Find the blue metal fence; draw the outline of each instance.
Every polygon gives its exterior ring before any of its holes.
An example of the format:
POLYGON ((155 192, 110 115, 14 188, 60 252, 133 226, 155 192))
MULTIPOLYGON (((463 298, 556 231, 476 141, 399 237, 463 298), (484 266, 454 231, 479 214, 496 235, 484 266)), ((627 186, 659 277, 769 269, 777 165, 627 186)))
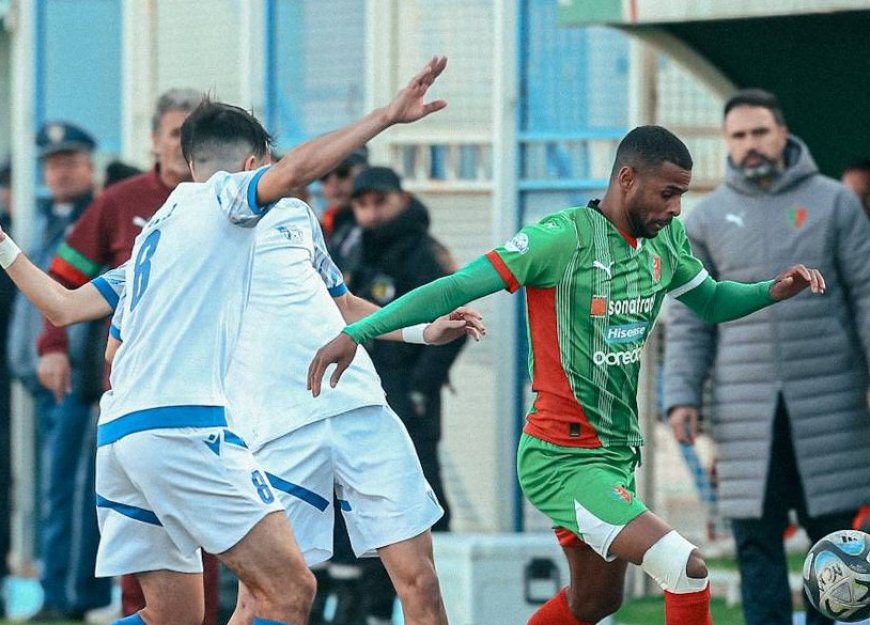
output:
MULTIPOLYGON (((517 124, 519 228, 559 209, 583 203, 600 194, 606 186, 613 149, 625 132, 628 121, 628 42, 619 32, 598 27, 584 28, 562 28, 558 27, 557 0, 521 0, 518 27, 519 106, 517 124)), ((516 338, 519 346, 515 378, 517 386, 516 437, 520 435, 528 402, 528 348, 523 300, 516 298, 518 308, 516 338)), ((520 490, 515 488, 514 529, 521 532, 525 526, 524 504, 520 490)))
POLYGON ((363 114, 365 102, 365 24, 366 2, 357 0, 267 0, 265 7, 266 82, 265 117, 268 129, 274 135, 281 150, 286 150, 310 138, 349 123, 363 114))
POLYGON ((116 154, 121 150, 121 110, 122 8, 120 0, 43 0, 36 3, 36 55, 34 60, 36 76, 36 113, 34 117, 37 128, 45 121, 59 119, 71 121, 91 132, 98 141, 100 151, 116 154))

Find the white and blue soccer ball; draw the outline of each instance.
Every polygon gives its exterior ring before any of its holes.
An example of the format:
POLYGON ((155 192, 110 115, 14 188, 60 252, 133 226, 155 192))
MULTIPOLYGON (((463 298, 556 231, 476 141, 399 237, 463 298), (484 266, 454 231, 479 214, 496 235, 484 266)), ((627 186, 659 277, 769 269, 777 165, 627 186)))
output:
POLYGON ((804 589, 812 605, 827 617, 846 623, 861 621, 870 617, 870 535, 857 530, 840 530, 827 535, 809 549, 803 568, 804 589))

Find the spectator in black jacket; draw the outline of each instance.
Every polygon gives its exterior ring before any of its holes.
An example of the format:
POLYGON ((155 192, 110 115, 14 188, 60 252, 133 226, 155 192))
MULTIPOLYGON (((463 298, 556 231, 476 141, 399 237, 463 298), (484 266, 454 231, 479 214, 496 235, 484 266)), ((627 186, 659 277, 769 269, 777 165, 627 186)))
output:
MULTIPOLYGON (((383 306, 418 286, 452 273, 456 267, 445 247, 428 233, 430 222, 428 210, 417 198, 403 190, 400 179, 394 171, 385 167, 371 167, 358 174, 353 182, 352 203, 357 231, 344 240, 350 243, 333 250, 333 258, 343 272, 349 289, 357 295, 383 306)), ((445 511, 444 517, 433 526, 433 531, 449 530, 450 510, 443 486, 438 451, 441 434, 441 388, 449 383, 448 373, 465 341, 459 341, 440 347, 382 341, 374 341, 366 347, 382 380, 388 403, 403 421, 416 448, 424 473, 445 511)), ((366 623, 389 623, 395 595, 381 566, 363 572, 360 580, 366 623)))
MULTIPOLYGON (((416 287, 451 273, 454 267, 446 248, 429 234, 430 219, 427 208, 416 198, 402 189, 400 179, 394 171, 385 167, 373 167, 359 174, 354 182, 352 202, 355 219, 361 231, 359 260, 357 266, 344 268, 350 277, 349 288, 356 294, 381 306, 385 305, 416 287)), ((426 476, 445 509, 445 515, 432 530, 448 529, 450 515, 443 489, 437 457, 437 444, 441 436, 441 388, 448 383, 449 370, 463 345, 463 340, 441 348, 405 343, 378 341, 366 346, 382 379, 388 401, 404 422, 416 446, 426 476)))

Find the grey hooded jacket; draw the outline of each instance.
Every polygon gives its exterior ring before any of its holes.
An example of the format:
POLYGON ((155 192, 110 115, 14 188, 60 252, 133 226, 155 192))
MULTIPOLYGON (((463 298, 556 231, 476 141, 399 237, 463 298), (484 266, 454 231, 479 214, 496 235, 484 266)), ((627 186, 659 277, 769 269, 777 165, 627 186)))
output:
POLYGON ((667 323, 664 406, 668 409, 678 405, 701 406, 703 382, 713 366, 712 434, 716 444, 720 513, 727 518, 760 518, 770 455, 773 419, 780 392, 788 410, 798 468, 810 516, 852 509, 870 501, 870 415, 868 411, 868 361, 870 357, 870 225, 855 196, 837 182, 820 174, 805 144, 792 136, 786 149, 786 169, 766 191, 749 181, 730 163, 725 181, 693 210, 684 223, 694 252, 715 279, 751 282, 770 279, 789 266, 800 263, 820 269, 828 286, 823 297, 804 292, 746 317, 715 327, 704 324, 679 302, 672 302, 667 323))

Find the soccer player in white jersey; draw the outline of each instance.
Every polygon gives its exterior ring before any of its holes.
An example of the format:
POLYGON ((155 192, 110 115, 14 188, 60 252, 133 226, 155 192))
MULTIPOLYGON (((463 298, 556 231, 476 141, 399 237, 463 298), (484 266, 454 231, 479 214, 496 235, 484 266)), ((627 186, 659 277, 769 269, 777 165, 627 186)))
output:
MULTIPOLYGON (((285 507, 307 563, 313 565, 332 557, 335 491, 357 556, 378 554, 390 574, 409 625, 446 623, 433 561, 430 528, 444 513, 425 479, 413 445, 400 419, 387 405, 383 389, 368 354, 362 349, 347 371, 348 385, 329 390, 319 400, 310 396, 302 373, 318 347, 346 325, 376 310, 377 306, 348 292, 340 272, 328 254, 318 220, 309 206, 297 201, 297 210, 272 211, 259 224, 250 297, 240 338, 227 376, 227 391, 232 414, 238 416, 236 427, 266 470, 268 480, 285 507), (270 366, 276 359, 283 364, 278 370, 270 366), (282 324, 281 319, 293 319, 292 324, 282 324)), ((453 313, 457 320, 441 319, 427 328, 410 328, 380 338, 442 344, 469 333, 476 338, 482 327, 475 312, 461 309, 453 313)), ((240 606, 247 605, 244 588, 240 588, 240 606)))
MULTIPOLYGON (((313 399, 301 374, 320 342, 379 307, 347 292, 341 273, 328 255, 319 222, 309 205, 297 200, 287 200, 287 210, 273 210, 259 223, 249 298, 240 335, 225 383, 233 427, 265 469, 265 477, 286 509, 307 565, 314 565, 331 557, 334 516, 332 492, 336 491, 357 556, 378 554, 382 558, 400 597, 406 624, 445 623, 433 560, 430 527, 444 514, 425 478, 401 419, 387 406, 383 389, 368 354, 362 350, 345 374, 349 383, 313 399), (277 358, 283 367, 271 367, 277 358)), ((483 329, 476 311, 460 309, 436 322, 389 334, 380 338, 442 344, 468 334, 477 338, 483 329)), ((112 322, 108 358, 122 343, 125 305, 118 303, 112 322)), ((108 286, 123 299, 128 294, 118 270, 110 271, 94 284, 108 286)), ((237 615, 245 623, 252 620, 250 592, 240 583, 237 615)))
MULTIPOLYGON (((385 108, 377 109, 350 126, 300 146, 273 167, 266 168, 270 138, 258 121, 243 110, 207 101, 187 119, 182 130, 183 149, 195 182, 179 186, 139 235, 123 275, 128 291, 124 300, 123 344, 117 352, 112 375, 112 388, 103 399, 98 436, 98 500, 102 535, 97 575, 137 574, 145 593, 147 608, 118 622, 131 625, 166 623, 199 624, 203 613, 200 546, 216 554, 244 583, 254 601, 255 623, 305 623, 315 586, 287 521, 264 474, 240 438, 228 428, 224 379, 248 297, 257 222, 271 209, 283 210, 280 200, 291 188, 307 183, 332 168, 355 149, 392 124, 412 122, 446 106, 445 101, 423 102, 426 91, 446 66, 446 59, 434 58, 385 108)), ((0 264, 29 298, 55 323, 67 322, 69 316, 97 318, 107 315, 117 294, 104 279, 70 292, 54 283, 28 261, 9 237, 0 232, 0 264)))

